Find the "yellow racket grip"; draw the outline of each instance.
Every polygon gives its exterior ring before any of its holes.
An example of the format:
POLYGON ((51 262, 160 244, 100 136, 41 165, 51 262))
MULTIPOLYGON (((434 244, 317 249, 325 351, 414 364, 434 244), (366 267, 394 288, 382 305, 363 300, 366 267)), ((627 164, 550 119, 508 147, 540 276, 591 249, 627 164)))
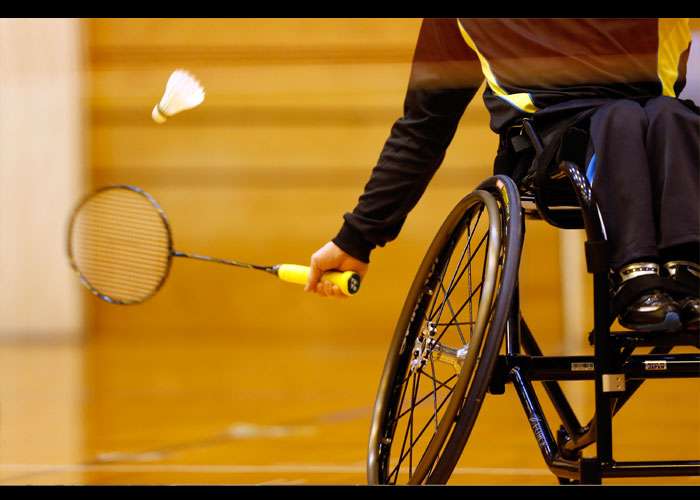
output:
MULTIPOLYGON (((360 279, 358 274, 352 271, 341 272, 332 271, 322 274, 321 281, 329 281, 338 286, 345 295, 353 295, 359 291, 360 283, 360 279)), ((291 264, 281 264, 275 267, 277 276, 284 281, 303 285, 307 283, 310 267, 291 264)))

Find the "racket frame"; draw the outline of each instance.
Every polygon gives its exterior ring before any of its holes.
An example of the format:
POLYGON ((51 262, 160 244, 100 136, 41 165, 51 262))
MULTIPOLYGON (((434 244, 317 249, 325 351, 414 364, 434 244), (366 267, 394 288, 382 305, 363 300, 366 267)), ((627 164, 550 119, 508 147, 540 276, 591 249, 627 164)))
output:
POLYGON ((67 257, 71 267, 79 279, 88 290, 96 296, 105 301, 112 304, 125 305, 131 305, 143 303, 159 292, 169 275, 172 264, 172 259, 174 255, 172 233, 170 224, 162 207, 150 194, 140 188, 124 184, 110 184, 95 189, 82 198, 72 212, 69 221, 67 236, 67 257), (72 238, 75 221, 82 208, 92 199, 96 196, 104 192, 113 189, 125 189, 136 193, 142 196, 151 203, 163 224, 167 234, 168 250, 168 254, 165 269, 160 280, 150 293, 141 298, 132 300, 123 300, 110 297, 101 292, 90 283, 88 279, 84 276, 77 263, 74 256, 72 246, 72 238))

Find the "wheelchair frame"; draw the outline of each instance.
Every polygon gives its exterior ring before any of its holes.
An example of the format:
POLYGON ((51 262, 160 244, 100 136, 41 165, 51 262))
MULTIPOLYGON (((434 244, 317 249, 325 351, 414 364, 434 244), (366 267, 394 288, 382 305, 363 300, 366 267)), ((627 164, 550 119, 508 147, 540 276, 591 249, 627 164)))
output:
MULTIPOLYGON (((493 394, 504 393, 506 383, 512 384, 521 401, 547 466, 561 481, 572 480, 585 484, 600 484, 603 478, 622 477, 687 476, 700 474, 700 460, 629 462, 617 462, 613 456, 612 418, 646 379, 677 378, 700 378, 700 354, 669 354, 673 346, 698 346, 699 336, 697 331, 635 333, 630 331, 614 332, 610 330, 607 249, 595 207, 592 203, 587 179, 581 175, 576 165, 565 162, 559 167, 575 188, 582 210, 587 239, 585 244, 587 271, 593 275, 594 328, 588 337, 595 350, 593 356, 544 356, 520 313, 516 292, 507 326, 504 355, 499 356, 489 391, 493 394), (558 382, 570 380, 595 380, 595 417, 585 426, 580 424, 558 382), (562 422, 562 426, 555 435, 550 429, 532 385, 532 381, 541 381, 562 422), (596 442, 596 455, 587 457, 581 456, 582 449, 596 442), (653 347, 647 355, 632 355, 633 350, 639 347, 653 347)), ((541 215, 551 223, 556 222, 544 206, 538 204, 541 215)))
MULTIPOLYGON (((620 462, 613 458, 612 419, 646 379, 700 378, 700 354, 670 354, 674 346, 691 346, 700 348, 700 336, 697 330, 685 330, 677 332, 653 332, 611 331, 608 247, 598 209, 592 199, 590 185, 576 164, 563 161, 554 177, 569 180, 578 201, 577 210, 561 210, 548 206, 538 189, 520 194, 511 179, 508 197, 519 197, 518 208, 526 215, 543 219, 554 226, 566 229, 583 228, 586 234, 585 251, 587 270, 593 277, 594 327, 588 338, 593 347, 593 356, 544 356, 521 314, 517 278, 515 282, 505 325, 501 353, 497 353, 488 383, 488 393, 504 394, 506 384, 511 384, 518 395, 547 467, 562 483, 601 484, 604 478, 682 476, 700 476, 700 460, 620 462), (588 380, 595 382, 595 415, 586 425, 581 424, 560 386, 559 381, 588 380), (541 382, 563 425, 552 433, 533 386, 535 381, 541 382), (596 449, 592 456, 584 456, 582 450, 595 443, 596 449), (647 354, 634 354, 635 348, 652 347, 647 354)), ((468 418, 461 413, 455 417, 455 442, 449 441, 453 456, 439 460, 427 482, 446 482, 463 450, 480 406, 480 400, 468 418), (471 419, 471 423, 459 426, 462 418, 471 419)), ((538 155, 543 151, 542 144, 531 123, 526 120, 522 125, 538 155)), ((375 460, 370 443, 369 478, 377 476, 370 471, 375 460)), ((380 411, 383 387, 380 388, 375 415, 380 411)), ((372 433, 385 424, 377 424, 374 416, 372 433)), ((467 396, 463 402, 465 409, 471 402, 467 396)), ((520 231, 521 244, 524 231, 520 231)))
MULTIPOLYGON (((564 162, 559 165, 560 174, 568 178, 578 199, 583 226, 586 235, 585 250, 587 270, 593 277, 594 327, 588 338, 594 349, 593 357, 544 357, 514 303, 506 334, 506 355, 500 359, 491 390, 499 393, 501 381, 508 380, 512 383, 525 408, 548 467, 559 478, 577 479, 582 483, 599 484, 604 477, 680 476, 700 475, 700 460, 629 462, 617 462, 613 456, 612 418, 647 378, 700 378, 700 354, 669 354, 673 346, 700 346, 700 337, 697 331, 635 333, 630 331, 614 332, 610 330, 611 320, 609 310, 609 259, 604 230, 587 179, 576 164, 564 162), (562 380, 595 380, 595 418, 587 426, 581 426, 556 381, 562 380), (541 380, 563 424, 555 439, 549 429, 531 384, 532 380, 541 380), (580 457, 581 450, 591 442, 596 442, 596 456, 580 457), (653 347, 647 355, 631 355, 637 347, 653 347), (530 355, 522 356, 520 347, 530 355)), ((559 224, 542 199, 535 199, 539 214, 550 224, 567 228, 571 223, 559 224)), ((530 121, 526 120, 523 125, 538 154, 542 151, 542 144, 530 121)))

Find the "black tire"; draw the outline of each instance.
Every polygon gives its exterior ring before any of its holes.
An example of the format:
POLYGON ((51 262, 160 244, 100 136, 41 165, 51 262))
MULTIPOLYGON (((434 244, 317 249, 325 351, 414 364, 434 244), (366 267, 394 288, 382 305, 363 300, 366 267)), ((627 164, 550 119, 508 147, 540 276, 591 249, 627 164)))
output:
MULTIPOLYGON (((502 340, 519 265, 521 221, 517 190, 509 178, 492 177, 463 199, 448 216, 436 235, 421 264, 402 310, 387 357, 373 414, 368 457, 368 483, 373 484, 398 484, 443 483, 447 481, 463 449, 462 437, 455 434, 456 424, 464 418, 475 419, 486 391, 502 340), (467 401, 478 401, 465 408, 465 394, 467 401), (447 359, 449 363, 438 363, 438 359, 447 359)), ((473 422, 465 429, 468 436, 473 422)))

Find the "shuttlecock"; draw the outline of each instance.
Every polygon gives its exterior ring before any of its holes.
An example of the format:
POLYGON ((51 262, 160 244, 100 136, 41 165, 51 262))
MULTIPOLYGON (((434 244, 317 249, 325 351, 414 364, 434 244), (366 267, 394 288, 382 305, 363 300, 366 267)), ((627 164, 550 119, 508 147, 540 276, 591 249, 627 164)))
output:
POLYGON ((174 71, 167 82, 165 92, 160 102, 154 108, 152 112, 152 117, 155 122, 159 123, 163 123, 170 117, 175 114, 185 110, 190 109, 202 103, 205 95, 203 88, 197 79, 187 71, 179 69, 174 71))

